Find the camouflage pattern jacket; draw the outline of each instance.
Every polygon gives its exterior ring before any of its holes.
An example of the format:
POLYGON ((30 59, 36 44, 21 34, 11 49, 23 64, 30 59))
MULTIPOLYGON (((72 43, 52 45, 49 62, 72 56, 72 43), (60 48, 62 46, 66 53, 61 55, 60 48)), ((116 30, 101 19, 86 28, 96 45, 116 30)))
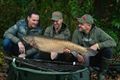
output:
POLYGON ((48 37, 61 39, 68 40, 70 39, 70 31, 66 25, 64 24, 62 24, 62 26, 59 32, 57 33, 56 33, 54 28, 53 25, 46 28, 45 33, 44 31, 44 36, 47 36, 48 37))

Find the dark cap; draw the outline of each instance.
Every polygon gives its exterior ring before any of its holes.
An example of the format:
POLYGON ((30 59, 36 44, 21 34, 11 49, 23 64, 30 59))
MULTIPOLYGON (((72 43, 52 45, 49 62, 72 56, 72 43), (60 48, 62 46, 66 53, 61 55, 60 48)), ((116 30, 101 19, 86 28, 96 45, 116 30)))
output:
POLYGON ((88 14, 83 15, 81 18, 77 18, 78 22, 81 23, 86 23, 93 24, 94 22, 94 20, 92 16, 88 14))
POLYGON ((56 11, 52 13, 52 17, 51 20, 56 20, 63 19, 63 16, 61 12, 60 11, 56 11))

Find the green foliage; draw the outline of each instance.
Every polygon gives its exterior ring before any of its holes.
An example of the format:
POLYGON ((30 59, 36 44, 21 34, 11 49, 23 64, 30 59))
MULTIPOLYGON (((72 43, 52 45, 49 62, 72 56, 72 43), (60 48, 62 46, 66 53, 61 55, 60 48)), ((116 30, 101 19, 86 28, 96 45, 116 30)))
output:
POLYGON ((112 26, 120 30, 120 18, 115 18, 117 19, 113 19, 112 24, 112 26))
POLYGON ((69 0, 69 4, 68 2, 70 8, 70 12, 71 14, 74 18, 79 17, 87 13, 92 13, 93 11, 93 1, 91 0, 69 0))
POLYGON ((0 65, 3 65, 4 63, 4 61, 3 52, 0 52, 0 65))
POLYGON ((0 15, 0 31, 1 29, 0 34, 0 36, 1 38, 3 34, 6 29, 10 27, 9 26, 14 24, 19 18, 20 17, 20 13, 19 12, 21 11, 19 7, 14 7, 17 6, 15 2, 12 0, 5 0, 7 1, 2 1, 0 4, 0 12, 1 10, 0 15), (8 26, 8 24, 9 24, 9 25, 8 26))
POLYGON ((120 1, 119 0, 115 0, 113 6, 114 4, 114 9, 112 17, 112 25, 115 29, 116 28, 120 30, 120 10, 119 5, 120 7, 120 1))
POLYGON ((116 31, 111 29, 105 29, 105 30, 115 41, 117 45, 113 50, 114 55, 116 55, 120 54, 120 40, 119 35, 116 34, 120 34, 116 31))
POLYGON ((32 0, 13 0, 17 5, 18 3, 18 7, 19 6, 22 8, 29 4, 29 3, 33 1, 34 0, 30 1, 32 0))
POLYGON ((70 12, 73 17, 77 17, 79 13, 79 11, 78 0, 69 0, 69 3, 68 4, 70 8, 70 12))
POLYGON ((79 14, 80 12, 79 16, 81 16, 87 13, 88 14, 92 13, 93 11, 93 1, 91 0, 84 0, 78 5, 80 5, 79 9, 80 7, 79 14))
POLYGON ((114 38, 117 38, 116 43, 117 43, 117 47, 115 48, 116 52, 116 55, 120 55, 120 34, 119 36, 120 32, 120 9, 119 8, 120 4, 120 0, 114 0, 113 6, 113 10, 114 10, 112 13, 111 21, 112 29, 113 30, 115 31, 112 33, 116 33, 117 36, 114 38))

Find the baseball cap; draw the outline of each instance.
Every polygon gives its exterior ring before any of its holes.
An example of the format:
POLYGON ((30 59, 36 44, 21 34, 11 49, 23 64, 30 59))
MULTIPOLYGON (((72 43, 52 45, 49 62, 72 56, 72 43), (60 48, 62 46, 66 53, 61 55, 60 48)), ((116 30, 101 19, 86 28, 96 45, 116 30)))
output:
POLYGON ((61 12, 60 11, 56 11, 52 13, 52 17, 51 20, 56 20, 63 19, 63 16, 61 12))
POLYGON ((78 22, 81 23, 86 23, 93 24, 94 22, 94 20, 92 16, 88 14, 83 15, 81 18, 77 18, 78 22))

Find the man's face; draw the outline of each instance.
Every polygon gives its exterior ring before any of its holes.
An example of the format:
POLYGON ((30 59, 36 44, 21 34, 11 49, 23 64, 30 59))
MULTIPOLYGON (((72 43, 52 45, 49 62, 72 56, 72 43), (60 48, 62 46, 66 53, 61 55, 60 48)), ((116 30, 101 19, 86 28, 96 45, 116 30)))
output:
POLYGON ((57 20, 52 20, 53 25, 56 29, 59 28, 62 24, 63 20, 61 19, 57 20))
POLYGON ((86 23, 81 23, 83 24, 79 23, 78 26, 79 31, 81 31, 85 32, 83 31, 87 32, 91 29, 90 24, 86 23))
POLYGON ((35 14, 30 15, 32 16, 28 16, 27 21, 28 19, 28 25, 30 28, 34 28, 38 25, 39 21, 39 15, 35 14))

